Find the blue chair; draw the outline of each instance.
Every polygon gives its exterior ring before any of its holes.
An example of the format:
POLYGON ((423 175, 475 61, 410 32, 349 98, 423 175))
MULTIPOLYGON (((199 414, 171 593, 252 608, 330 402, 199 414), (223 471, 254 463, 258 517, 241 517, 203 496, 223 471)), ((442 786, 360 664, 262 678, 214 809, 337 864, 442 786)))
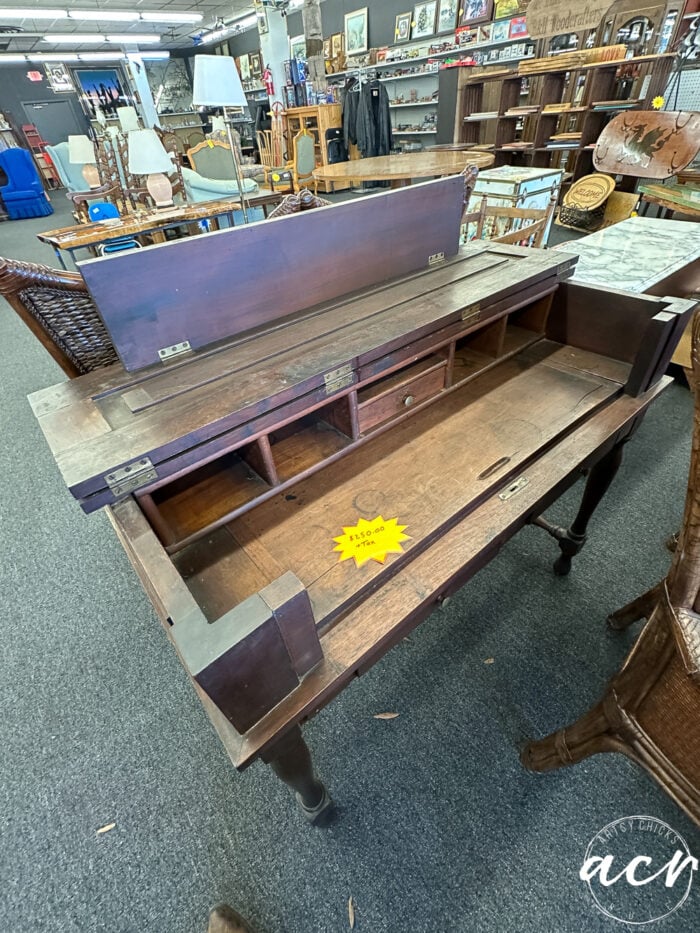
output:
POLYGON ((53 213, 53 209, 43 187, 31 155, 27 150, 19 148, 9 148, 0 152, 0 166, 7 176, 8 184, 0 188, 0 193, 10 219, 17 219, 47 216, 53 213))
MULTIPOLYGON (((116 206, 108 202, 96 202, 90 206, 88 211, 90 220, 94 222, 105 220, 117 219, 121 216, 116 206)), ((98 250, 102 256, 128 249, 141 248, 141 244, 137 240, 132 237, 120 237, 98 246, 98 250)))

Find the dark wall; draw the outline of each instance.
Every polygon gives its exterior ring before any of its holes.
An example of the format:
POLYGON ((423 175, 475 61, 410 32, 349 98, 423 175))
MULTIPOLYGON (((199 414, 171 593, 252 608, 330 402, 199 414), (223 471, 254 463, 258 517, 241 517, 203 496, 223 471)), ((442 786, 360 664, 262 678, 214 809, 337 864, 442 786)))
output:
POLYGON ((3 66, 0 71, 0 112, 5 114, 16 131, 21 125, 30 122, 22 106, 22 102, 36 102, 54 100, 68 100, 74 113, 79 126, 83 127, 82 132, 88 132, 89 123, 83 113, 76 93, 54 93, 45 76, 41 82, 32 82, 26 76, 28 71, 33 70, 43 72, 43 66, 37 63, 12 66, 3 66))
MULTIPOLYGON (((368 38, 370 47, 388 46, 394 44, 395 20, 397 15, 413 9, 414 0, 358 0, 327 0, 321 3, 323 33, 324 39, 335 33, 344 32, 344 15, 367 6, 368 10, 368 38)), ((257 30, 252 30, 229 40, 229 53, 235 57, 259 49, 259 38, 257 30)), ((287 32, 290 37, 303 34, 303 22, 301 10, 287 16, 287 32)))

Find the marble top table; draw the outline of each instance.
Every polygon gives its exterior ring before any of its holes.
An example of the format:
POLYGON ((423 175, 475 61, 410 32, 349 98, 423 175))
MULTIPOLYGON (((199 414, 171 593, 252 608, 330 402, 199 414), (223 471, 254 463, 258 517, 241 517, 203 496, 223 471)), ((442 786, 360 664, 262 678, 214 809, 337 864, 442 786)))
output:
POLYGON ((658 292, 657 288, 700 259, 700 224, 686 221, 662 220, 656 218, 634 217, 577 240, 558 245, 557 250, 579 254, 579 259, 571 281, 639 293, 666 294, 676 297, 686 297, 676 292, 658 292))
MULTIPOLYGON (((637 216, 577 240, 558 245, 555 250, 578 254, 579 260, 570 281, 618 291, 652 294, 657 296, 686 297, 700 290, 700 223, 641 217, 637 216)), ((689 344, 684 335, 673 359, 681 365, 689 366, 689 344)))

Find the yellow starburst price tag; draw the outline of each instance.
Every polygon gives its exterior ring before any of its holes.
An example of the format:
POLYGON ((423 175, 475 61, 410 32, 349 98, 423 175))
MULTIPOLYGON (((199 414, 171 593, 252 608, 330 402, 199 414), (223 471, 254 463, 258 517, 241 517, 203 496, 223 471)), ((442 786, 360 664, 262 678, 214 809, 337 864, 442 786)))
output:
POLYGON ((343 527, 344 534, 333 539, 336 543, 334 550, 340 552, 340 561, 355 559, 358 569, 370 560, 375 560, 383 564, 388 554, 399 554, 404 552, 401 543, 411 537, 402 533, 406 527, 398 524, 398 519, 385 520, 381 515, 371 521, 360 518, 356 526, 343 527))
POLYGON ((660 110, 664 107, 665 103, 665 98, 662 96, 656 96, 652 102, 652 106, 654 110, 660 110))

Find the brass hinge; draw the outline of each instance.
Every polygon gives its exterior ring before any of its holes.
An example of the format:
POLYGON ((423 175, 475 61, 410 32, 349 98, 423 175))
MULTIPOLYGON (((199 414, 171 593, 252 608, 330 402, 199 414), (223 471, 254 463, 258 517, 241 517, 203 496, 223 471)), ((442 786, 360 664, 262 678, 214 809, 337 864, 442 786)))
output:
POLYGON ((179 343, 159 350, 158 353, 160 360, 164 362, 191 350, 192 349, 189 341, 184 341, 179 343))
POLYGON ((158 478, 156 470, 149 458, 142 458, 108 474, 104 478, 106 483, 110 490, 115 496, 120 497, 158 478))
POLYGON ((346 365, 329 372, 324 375, 324 380, 327 394, 333 394, 341 389, 353 384, 353 373, 351 364, 346 365))

